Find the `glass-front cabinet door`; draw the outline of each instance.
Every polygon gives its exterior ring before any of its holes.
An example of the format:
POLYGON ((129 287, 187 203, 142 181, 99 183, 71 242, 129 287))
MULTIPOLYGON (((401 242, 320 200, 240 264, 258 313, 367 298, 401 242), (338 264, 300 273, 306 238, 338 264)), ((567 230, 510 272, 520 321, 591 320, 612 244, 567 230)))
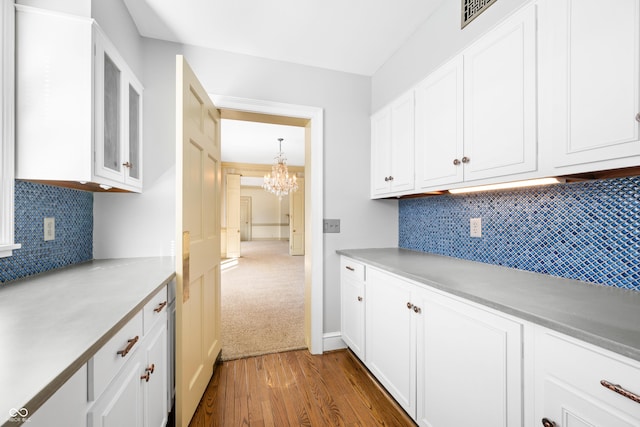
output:
POLYGON ((101 166, 120 174, 122 165, 121 154, 121 88, 121 71, 112 60, 107 53, 104 53, 104 77, 103 106, 104 110, 103 117, 103 145, 102 149, 103 153, 101 166))
POLYGON ((104 178, 103 182, 113 182, 113 185, 102 185, 105 190, 115 186, 133 191, 140 191, 142 187, 142 86, 109 42, 96 31, 94 68, 95 72, 95 118, 94 175, 104 178))
POLYGON ((132 81, 128 84, 128 147, 126 160, 124 162, 125 182, 142 187, 142 106, 141 87, 132 81))

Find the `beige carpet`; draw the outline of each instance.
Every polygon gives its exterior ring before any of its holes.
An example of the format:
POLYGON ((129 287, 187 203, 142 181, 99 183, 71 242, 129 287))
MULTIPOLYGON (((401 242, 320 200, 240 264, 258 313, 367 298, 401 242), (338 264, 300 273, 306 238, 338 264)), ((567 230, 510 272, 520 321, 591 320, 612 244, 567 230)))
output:
POLYGON ((252 241, 241 243, 241 257, 236 261, 223 263, 221 296, 222 312, 222 359, 227 360, 289 350, 304 348, 304 256, 288 256, 288 241, 252 241))

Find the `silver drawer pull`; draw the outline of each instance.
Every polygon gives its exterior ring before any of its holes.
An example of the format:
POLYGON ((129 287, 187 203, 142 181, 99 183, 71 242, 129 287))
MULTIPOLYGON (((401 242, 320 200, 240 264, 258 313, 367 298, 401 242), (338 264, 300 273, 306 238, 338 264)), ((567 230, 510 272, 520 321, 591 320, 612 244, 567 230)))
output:
POLYGON ((625 389, 619 385, 611 383, 605 380, 601 380, 600 382, 602 386, 603 386, 627 398, 636 402, 636 403, 640 403, 640 396, 632 392, 625 389))
POLYGON ((344 267, 348 270, 353 272, 354 271, 356 270, 354 268, 350 266, 349 266, 344 267))

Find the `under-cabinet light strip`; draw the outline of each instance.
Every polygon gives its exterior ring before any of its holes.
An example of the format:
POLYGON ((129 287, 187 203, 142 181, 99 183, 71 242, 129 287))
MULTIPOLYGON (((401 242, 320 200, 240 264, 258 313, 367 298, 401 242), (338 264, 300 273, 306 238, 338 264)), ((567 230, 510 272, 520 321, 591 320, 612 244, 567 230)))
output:
POLYGON ((448 193, 456 194, 476 192, 504 189, 520 188, 524 187, 548 185, 553 184, 564 183, 566 179, 554 177, 552 178, 545 178, 517 181, 505 183, 484 185, 471 187, 467 187, 455 189, 450 189, 448 193))

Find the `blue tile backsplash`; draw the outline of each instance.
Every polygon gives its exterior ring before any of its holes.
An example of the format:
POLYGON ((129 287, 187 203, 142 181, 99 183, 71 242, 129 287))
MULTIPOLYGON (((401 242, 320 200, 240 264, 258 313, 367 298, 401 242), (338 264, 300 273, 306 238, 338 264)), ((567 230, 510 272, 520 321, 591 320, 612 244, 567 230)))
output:
POLYGON ((463 195, 447 195, 399 200, 399 246, 403 248, 444 255, 606 285, 640 291, 640 177, 585 182, 515 190, 487 192, 463 195), (469 219, 480 216, 482 223, 482 238, 469 238, 469 219))
POLYGON ((12 257, 0 258, 0 283, 2 283, 54 269, 90 260, 93 254, 93 193, 15 180, 15 242, 21 244, 23 248, 14 251, 12 257), (44 228, 43 221, 45 217, 55 217, 55 241, 43 241, 44 228))

